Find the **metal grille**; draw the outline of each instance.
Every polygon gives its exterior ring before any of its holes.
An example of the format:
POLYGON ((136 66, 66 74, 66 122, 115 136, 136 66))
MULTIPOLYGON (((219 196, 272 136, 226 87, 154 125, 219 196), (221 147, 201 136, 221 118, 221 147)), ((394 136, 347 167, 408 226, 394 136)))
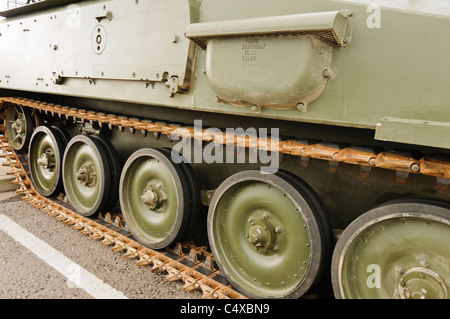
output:
POLYGON ((321 30, 313 30, 291 31, 274 32, 266 33, 239 34, 220 35, 208 36, 188 37, 203 49, 206 50, 207 42, 212 39, 242 38, 261 37, 273 38, 274 37, 290 37, 309 36, 313 36, 332 46, 340 46, 342 45, 332 29, 325 29, 321 30))

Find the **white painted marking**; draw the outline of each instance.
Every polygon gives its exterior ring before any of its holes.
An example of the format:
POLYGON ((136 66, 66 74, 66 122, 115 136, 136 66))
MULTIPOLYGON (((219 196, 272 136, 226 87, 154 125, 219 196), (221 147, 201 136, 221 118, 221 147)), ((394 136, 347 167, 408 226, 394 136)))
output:
POLYGON ((83 289, 92 296, 97 299, 128 299, 124 294, 116 290, 65 256, 61 253, 30 233, 6 216, 0 214, 0 229, 10 236, 59 272, 68 279, 68 283, 70 282, 83 289))

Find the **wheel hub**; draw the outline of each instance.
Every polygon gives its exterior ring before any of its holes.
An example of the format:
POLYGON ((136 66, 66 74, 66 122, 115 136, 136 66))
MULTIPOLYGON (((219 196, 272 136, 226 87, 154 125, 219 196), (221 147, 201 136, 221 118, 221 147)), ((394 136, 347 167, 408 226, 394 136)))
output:
POLYGON ((96 174, 94 168, 92 164, 84 164, 86 165, 82 165, 76 175, 76 178, 87 187, 91 187, 95 186, 96 182, 96 174))
POLYGON ((405 272, 400 278, 398 286, 398 292, 401 299, 447 299, 448 295, 445 283, 439 275, 430 269, 422 267, 412 267, 405 272))
POLYGON ((42 168, 50 170, 55 167, 55 155, 51 149, 48 149, 44 152, 43 152, 37 160, 37 164, 41 166, 42 168))
POLYGON ((167 200, 167 197, 159 184, 155 186, 154 185, 150 185, 146 188, 145 188, 143 193, 141 197, 142 202, 146 205, 152 210, 156 209, 161 208, 165 200, 167 200))
POLYGON ((275 228, 269 220, 263 218, 261 219, 257 219, 249 218, 249 225, 246 236, 248 240, 253 246, 257 250, 261 253, 265 253, 268 249, 273 248, 276 241, 276 235, 275 228))
POLYGON ((16 134, 18 134, 22 133, 23 127, 25 123, 24 123, 23 119, 19 118, 17 118, 15 122, 12 124, 12 128, 16 131, 16 134))

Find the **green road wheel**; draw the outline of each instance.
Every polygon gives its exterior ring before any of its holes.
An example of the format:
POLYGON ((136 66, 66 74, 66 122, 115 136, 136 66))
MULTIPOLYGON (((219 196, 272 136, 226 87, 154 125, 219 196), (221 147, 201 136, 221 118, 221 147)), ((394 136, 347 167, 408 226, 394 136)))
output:
POLYGON ((424 200, 416 200, 392 202, 375 208, 357 218, 344 231, 337 242, 333 255, 331 272, 333 288, 336 297, 342 299, 448 299, 450 286, 450 218, 450 207, 445 204, 424 200))
POLYGON ((177 152, 167 148, 158 148, 159 151, 164 152, 171 158, 172 162, 175 160, 178 165, 182 170, 187 181, 187 184, 189 188, 189 195, 190 203, 189 216, 184 217, 189 219, 186 222, 186 228, 181 239, 188 240, 192 238, 190 236, 196 228, 201 216, 202 204, 200 193, 200 188, 197 177, 194 171, 191 166, 183 156, 177 152))
POLYGON ((62 160, 67 141, 59 130, 55 128, 50 128, 43 126, 39 126, 34 132, 31 138, 28 152, 29 160, 30 174, 32 182, 35 188, 41 195, 49 197, 54 195, 62 189, 62 180, 61 176, 62 160))
POLYGON ((77 212, 84 216, 90 216, 103 210, 109 199, 111 188, 111 171, 107 153, 101 142, 91 136, 81 135, 77 135, 71 139, 66 148, 63 160, 63 174, 62 172, 64 187, 65 191, 70 203, 77 212))
POLYGON ((141 243, 153 249, 161 249, 176 242, 182 238, 186 231, 190 219, 191 205, 189 183, 181 167, 173 162, 169 153, 163 150, 145 148, 134 152, 129 158, 125 164, 121 174, 119 198, 122 211, 127 227, 135 238, 141 243))
POLYGON ((28 148, 29 143, 33 130, 34 120, 29 109, 15 104, 10 104, 9 108, 8 106, 5 122, 6 124, 6 132, 9 142, 14 149, 20 151, 28 148))
POLYGON ((110 169, 110 191, 107 195, 108 199, 103 209, 104 212, 107 212, 113 208, 116 204, 118 200, 119 194, 119 186, 121 170, 122 167, 116 150, 110 141, 106 139, 95 135, 90 136, 99 142, 100 142, 102 146, 106 153, 110 169))
MULTIPOLYGON (((332 247, 331 246, 333 241, 334 241, 332 228, 331 223, 328 217, 325 206, 317 194, 307 183, 300 179, 296 176, 288 172, 281 170, 279 170, 277 174, 283 176, 283 178, 288 179, 291 184, 296 186, 297 190, 302 193, 309 197, 309 202, 313 205, 316 218, 318 218, 318 222, 322 236, 321 235, 323 249, 322 250, 323 254, 322 255, 321 260, 323 260, 322 265, 328 264, 330 260, 331 256, 332 247)), ((320 267, 321 272, 318 276, 323 276, 323 271, 329 271, 329 267, 320 267)))
POLYGON ((208 219, 208 236, 215 259, 222 272, 234 287, 249 297, 260 298, 298 298, 308 291, 317 281, 325 265, 323 258, 327 239, 324 233, 327 226, 323 224, 316 205, 309 191, 303 189, 285 174, 264 175, 259 171, 246 171, 235 174, 224 181, 215 192, 209 208, 208 219))

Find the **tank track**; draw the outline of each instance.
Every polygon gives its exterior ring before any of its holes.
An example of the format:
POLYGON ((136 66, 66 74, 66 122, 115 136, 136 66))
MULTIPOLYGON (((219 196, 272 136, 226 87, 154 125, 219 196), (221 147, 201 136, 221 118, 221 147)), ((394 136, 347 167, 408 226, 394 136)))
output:
MULTIPOLYGON (((290 155, 297 156, 301 165, 307 167, 311 158, 329 161, 329 169, 332 173, 337 171, 339 163, 346 163, 360 166, 362 176, 368 177, 372 168, 382 168, 396 171, 396 178, 399 183, 405 183, 409 174, 421 174, 436 177, 436 187, 441 190, 446 190, 450 182, 450 156, 445 154, 428 155, 416 157, 415 152, 400 150, 381 150, 364 146, 343 145, 335 143, 319 143, 315 141, 294 139, 279 140, 263 139, 257 137, 228 135, 225 131, 219 139, 217 134, 211 135, 203 129, 202 138, 204 142, 226 143, 233 143, 238 146, 252 147, 256 144, 259 149, 271 150, 278 149, 281 155, 290 155)), ((110 129, 114 126, 118 126, 120 131, 128 130, 132 134, 139 132, 145 136, 149 131, 156 135, 161 133, 169 138, 175 134, 182 138, 197 138, 193 127, 165 123, 91 111, 67 106, 56 105, 24 98, 4 97, 0 99, 0 112, 4 112, 3 107, 8 103, 16 104, 34 109, 60 117, 65 117, 68 121, 71 117, 75 121, 97 123, 101 127, 106 124, 110 129)))
MULTIPOLYGON (((22 199, 28 203, 83 234, 88 234, 92 239, 99 240, 102 245, 112 245, 112 251, 123 252, 125 258, 138 259, 137 265, 150 265, 153 273, 164 272, 168 281, 182 280, 184 284, 183 289, 187 291, 194 290, 202 290, 202 298, 215 298, 246 299, 247 297, 236 291, 221 274, 214 262, 214 256, 203 246, 199 247, 192 243, 179 243, 169 250, 157 251, 145 247, 134 240, 129 232, 123 227, 120 215, 114 216, 109 213, 91 218, 84 217, 74 212, 64 198, 46 198, 36 192, 28 175, 26 156, 15 151, 9 144, 8 139, 4 136, 0 136, 0 147, 6 160, 4 164, 10 166, 15 177, 13 183, 18 185, 17 192, 23 195, 22 199)), ((235 145, 249 147, 256 145, 270 151, 272 145, 276 143, 280 154, 297 156, 301 165, 307 167, 311 158, 329 161, 329 171, 335 172, 341 162, 360 166, 362 176, 369 176, 371 169, 375 167, 394 170, 399 183, 404 183, 409 173, 435 176, 437 189, 446 190, 450 180, 450 161, 441 156, 425 156, 418 158, 412 156, 408 153, 401 153, 394 151, 379 151, 366 147, 346 146, 330 143, 316 143, 306 140, 289 139, 277 141, 268 139, 263 143, 255 137, 245 136, 241 137, 229 136, 223 131, 221 140, 203 133, 203 142, 213 141, 225 144, 231 140, 235 145)), ((163 134, 170 138, 176 132, 189 132, 181 138, 194 138, 194 131, 192 127, 185 126, 186 130, 175 130, 181 127, 176 124, 169 124, 92 111, 21 98, 3 97, 0 101, 0 118, 5 118, 6 107, 9 103, 16 104, 69 120, 96 123, 101 127, 105 125, 111 128, 116 125, 121 132, 128 131, 132 134, 139 132, 145 136, 149 131, 154 134, 163 134)), ((0 131, 5 131, 5 125, 0 125, 0 131)))

